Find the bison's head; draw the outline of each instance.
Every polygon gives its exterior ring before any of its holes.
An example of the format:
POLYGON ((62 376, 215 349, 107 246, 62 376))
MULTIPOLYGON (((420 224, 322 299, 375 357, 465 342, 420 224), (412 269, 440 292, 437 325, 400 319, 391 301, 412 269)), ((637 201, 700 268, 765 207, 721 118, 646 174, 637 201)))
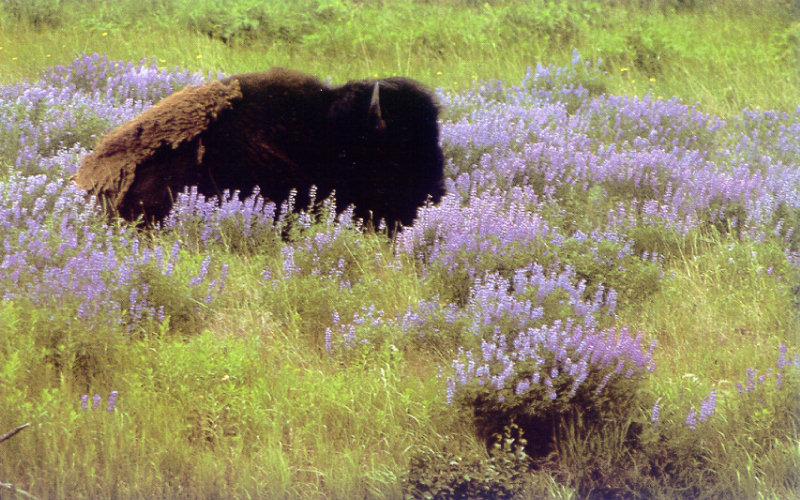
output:
MULTIPOLYGON (((335 167, 348 182, 337 189, 339 201, 370 208, 374 219, 384 218, 391 223, 398 222, 407 225, 413 221, 417 208, 429 197, 437 203, 444 193, 443 180, 443 157, 439 144, 438 108, 431 92, 412 80, 401 78, 389 78, 384 80, 351 82, 335 90, 328 118, 332 131, 333 157, 337 159, 335 167)), ((358 215, 370 217, 364 210, 358 215)))

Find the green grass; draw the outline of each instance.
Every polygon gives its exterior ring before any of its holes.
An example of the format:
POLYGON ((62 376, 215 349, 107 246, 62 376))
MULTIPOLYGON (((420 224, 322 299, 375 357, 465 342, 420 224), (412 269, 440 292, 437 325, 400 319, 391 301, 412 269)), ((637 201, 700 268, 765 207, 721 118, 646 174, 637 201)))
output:
POLYGON ((616 6, 594 1, 556 3, 508 1, 483 3, 475 1, 423 2, 404 0, 353 3, 335 0, 305 0, 292 5, 278 2, 227 1, 222 9, 215 2, 163 1, 137 2, 126 0, 111 3, 86 0, 8 0, 0 29, 0 82, 32 78, 49 66, 71 62, 78 54, 98 52, 123 60, 157 59, 163 66, 235 73, 264 70, 273 66, 293 67, 335 81, 398 74, 409 75, 435 87, 465 88, 477 81, 497 78, 514 84, 524 76, 526 68, 539 62, 565 64, 576 48, 587 59, 603 58, 610 75, 607 82, 611 93, 678 97, 689 102, 698 101, 711 111, 726 115, 744 107, 793 110, 800 100, 800 32, 789 1, 774 0, 759 7, 744 1, 697 2, 697 7, 675 9, 669 1, 656 2, 656 7, 616 6))
MULTIPOLYGON (((399 496, 401 481, 412 445, 439 448, 463 427, 458 415, 447 411, 435 366, 415 352, 407 354, 390 347, 346 363, 322 354, 312 332, 332 306, 347 309, 323 279, 293 280, 290 286, 273 288, 258 282, 260 261, 226 256, 231 266, 231 287, 224 303, 202 316, 206 325, 182 339, 156 331, 136 340, 89 331, 94 348, 104 350, 94 359, 108 371, 87 375, 85 365, 70 357, 56 370, 44 359, 53 354, 41 351, 36 338, 50 334, 58 322, 46 311, 6 304, 0 310, 0 352, 13 353, 0 376, 5 407, 0 416, 4 425, 20 413, 32 416, 35 426, 4 444, 3 457, 30 455, 31 466, 19 471, 0 459, 0 478, 13 478, 41 496, 63 497, 164 496, 216 497, 236 495, 308 497, 399 496), (119 412, 81 412, 77 400, 83 392, 108 394, 113 389, 122 393, 119 412), (90 379, 90 384, 75 382, 90 379)), ((372 269, 368 278, 372 282, 354 290, 352 301, 370 295, 382 307, 382 299, 397 306, 396 296, 419 284, 413 273, 387 273, 372 269)), ((78 349, 72 345, 56 346, 62 353, 78 349)), ((360 264, 370 266, 369 260, 362 256, 360 264)))
POLYGON ((784 257, 778 247, 722 240, 713 242, 698 255, 687 256, 675 263, 671 275, 664 280, 659 294, 640 308, 630 320, 634 324, 639 324, 644 331, 657 332, 659 341, 669 356, 659 360, 662 367, 668 372, 691 372, 698 377, 730 381, 741 377, 745 368, 751 365, 766 364, 774 355, 768 348, 777 346, 780 342, 796 343, 800 338, 800 323, 793 313, 796 298, 790 286, 768 274, 768 268, 779 269, 784 257), (752 358, 753 348, 766 351, 767 359, 752 358), (697 350, 699 344, 711 344, 716 351, 697 350), (704 367, 705 371, 697 374, 697 367, 704 367))
MULTIPOLYGON (((423 450, 481 457, 484 445, 475 437, 468 413, 455 411, 444 402, 445 385, 436 373, 453 355, 447 347, 421 345, 390 337, 379 347, 329 357, 321 350, 323 330, 335 308, 346 318, 366 302, 393 315, 448 284, 441 277, 423 278, 410 262, 375 259, 376 254, 390 255, 389 243, 379 236, 354 237, 337 250, 337 257, 349 258, 355 286, 350 290, 339 289, 337 281, 310 275, 263 283, 260 272, 267 266, 279 277, 282 263, 271 251, 238 253, 220 246, 211 251, 231 266, 229 285, 222 297, 179 328, 165 324, 129 337, 114 330, 90 329, 58 312, 18 302, 0 305, 0 386, 3 390, 0 422, 7 431, 23 417, 34 425, 3 445, 0 476, 42 497, 372 497, 399 497, 409 460, 423 450), (117 412, 79 410, 79 395, 99 393, 105 398, 112 389, 122 394, 117 412)), ((800 318, 796 313, 796 274, 777 245, 739 242, 729 237, 690 235, 683 243, 692 252, 674 255, 658 291, 622 305, 619 321, 658 339, 657 368, 641 389, 642 402, 661 398, 663 414, 661 425, 645 429, 641 448, 629 448, 625 426, 615 421, 602 432, 583 433, 580 422, 568 423, 558 444, 559 466, 530 475, 533 491, 560 498, 597 485, 593 477, 627 477, 670 497, 688 493, 789 498, 797 495, 799 458, 796 438, 800 403, 792 389, 762 391, 749 399, 738 396, 735 387, 750 367, 773 367, 780 343, 799 346, 800 318), (697 407, 713 387, 719 391, 719 415, 695 433, 687 433, 683 421, 691 405, 697 407), (659 453, 684 476, 668 488, 653 484, 650 468, 659 453)), ((201 260, 193 251, 185 255, 177 273, 194 276, 201 260)), ((186 300, 187 290, 164 291, 172 302, 186 300)))
MULTIPOLYGON (((695 244, 693 256, 684 256, 672 266, 658 293, 637 308, 629 308, 623 315, 623 321, 653 334, 660 343, 656 358, 658 369, 649 382, 650 390, 661 398, 663 425, 680 429, 691 406, 698 408, 712 389, 718 392, 721 418, 712 426, 697 432, 692 443, 669 440, 660 444, 680 457, 681 450, 697 448, 708 471, 697 474, 696 480, 706 474, 707 487, 702 495, 734 495, 750 498, 760 496, 795 497, 798 493, 800 458, 796 446, 800 420, 800 398, 795 394, 785 394, 783 399, 774 400, 772 393, 742 398, 735 387, 737 383, 745 384, 748 368, 759 367, 760 374, 775 365, 779 344, 797 345, 800 341, 800 318, 797 313, 797 270, 786 270, 783 253, 777 246, 739 242, 732 239, 712 238, 695 244), (785 441, 774 439, 776 435, 795 436, 794 440, 785 441)), ((665 429, 662 438, 672 432, 665 429)))

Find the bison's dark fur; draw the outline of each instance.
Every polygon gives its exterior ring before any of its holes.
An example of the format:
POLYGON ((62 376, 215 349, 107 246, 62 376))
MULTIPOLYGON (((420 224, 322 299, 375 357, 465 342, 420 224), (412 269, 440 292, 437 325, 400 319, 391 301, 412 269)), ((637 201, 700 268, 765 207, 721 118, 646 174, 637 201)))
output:
POLYGON ((353 82, 333 88, 310 76, 291 71, 278 69, 267 72, 240 75, 199 87, 190 87, 168 97, 146 112, 106 136, 84 162, 75 179, 78 185, 97 195, 126 219, 160 220, 169 212, 174 194, 192 184, 204 195, 219 195, 224 190, 238 190, 246 196, 258 185, 263 195, 276 202, 286 199, 292 187, 298 189, 297 203, 302 207, 308 200, 309 187, 316 184, 318 200, 335 191, 339 209, 355 204, 357 216, 376 221, 384 218, 391 229, 396 224, 410 225, 418 208, 429 197, 437 203, 443 194, 443 157, 438 142, 438 110, 431 93, 413 81, 403 78, 353 82))

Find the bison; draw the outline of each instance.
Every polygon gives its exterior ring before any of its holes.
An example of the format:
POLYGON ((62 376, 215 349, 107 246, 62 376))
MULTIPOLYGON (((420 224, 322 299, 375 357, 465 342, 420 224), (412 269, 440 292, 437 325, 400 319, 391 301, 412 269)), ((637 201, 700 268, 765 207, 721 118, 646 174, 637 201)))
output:
POLYGON ((442 153, 439 143, 438 107, 431 93, 414 80, 398 77, 366 81, 356 81, 334 88, 311 76, 284 69, 274 69, 267 72, 238 75, 197 87, 188 87, 168 97, 133 120, 110 132, 84 160, 76 176, 77 185, 95 195, 125 219, 158 222, 169 213, 174 195, 188 186, 197 186, 198 192, 208 196, 221 195, 225 189, 249 195, 257 185, 262 195, 278 204, 288 198, 291 189, 297 190, 297 206, 305 207, 312 185, 316 187, 320 199, 334 192, 339 210, 354 204, 356 216, 375 221, 384 220, 389 228, 411 224, 418 208, 429 199, 437 203, 444 194, 442 153))

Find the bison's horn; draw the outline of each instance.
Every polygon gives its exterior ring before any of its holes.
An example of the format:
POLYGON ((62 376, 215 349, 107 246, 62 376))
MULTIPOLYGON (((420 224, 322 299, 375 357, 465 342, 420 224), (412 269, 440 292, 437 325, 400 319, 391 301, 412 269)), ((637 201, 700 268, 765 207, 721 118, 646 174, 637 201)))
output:
POLYGON ((383 130, 386 126, 382 116, 380 104, 380 89, 379 82, 376 82, 373 88, 369 110, 369 115, 374 121, 375 126, 377 130, 383 130))

